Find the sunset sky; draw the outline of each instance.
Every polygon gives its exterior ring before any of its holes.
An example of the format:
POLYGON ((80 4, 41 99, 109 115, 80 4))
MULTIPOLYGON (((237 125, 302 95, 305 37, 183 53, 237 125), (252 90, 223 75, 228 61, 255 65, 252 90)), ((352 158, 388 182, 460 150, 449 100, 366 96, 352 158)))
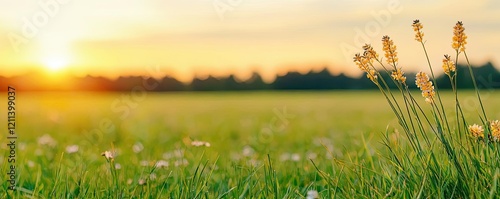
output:
POLYGON ((153 0, 146 1, 130 0, 20 0, 13 1, 1 0, 0 17, 0 76, 18 75, 34 70, 70 73, 81 76, 89 74, 106 76, 112 78, 121 75, 148 75, 147 67, 160 66, 161 72, 152 76, 172 75, 186 82, 195 75, 201 76, 209 74, 221 76, 233 73, 244 79, 253 71, 260 72, 268 81, 277 74, 290 70, 307 71, 328 66, 333 73, 359 74, 351 59, 355 51, 361 51, 359 44, 372 43, 381 55, 380 40, 383 35, 390 35, 398 47, 400 65, 409 70, 427 70, 426 61, 419 44, 415 41, 411 24, 414 19, 420 19, 424 26, 425 37, 434 66, 439 67, 443 54, 453 54, 451 47, 452 26, 459 20, 463 21, 468 37, 467 52, 473 63, 481 64, 489 60, 500 67, 500 1, 487 0, 467 1, 438 0, 408 1, 386 0, 382 1, 370 0, 359 1, 343 0, 153 0))

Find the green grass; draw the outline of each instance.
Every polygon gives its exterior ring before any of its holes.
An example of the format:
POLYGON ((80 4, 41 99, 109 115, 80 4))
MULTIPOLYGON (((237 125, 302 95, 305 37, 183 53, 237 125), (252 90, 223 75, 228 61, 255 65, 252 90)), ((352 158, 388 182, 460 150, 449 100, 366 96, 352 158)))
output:
MULTIPOLYGON (((18 168, 17 191, 7 192, 7 182, 2 180, 4 186, 0 187, 0 198, 21 198, 33 196, 39 198, 304 198, 309 190, 317 190, 322 198, 381 198, 385 197, 410 198, 418 196, 435 197, 451 196, 445 192, 455 185, 445 180, 433 181, 441 184, 427 185, 425 177, 400 175, 388 150, 383 144, 385 135, 398 146, 397 155, 413 157, 417 155, 410 152, 397 120, 383 96, 374 91, 342 92, 182 93, 169 94, 149 93, 141 99, 132 98, 128 103, 115 103, 131 93, 25 93, 18 91, 17 102, 18 147, 16 164, 18 168), (38 138, 48 134, 57 142, 54 146, 40 144, 38 138), (100 153, 114 149, 118 155, 109 163, 100 153), (195 147, 190 144, 192 140, 208 141, 211 147, 195 147), (79 145, 77 153, 66 153, 66 147, 70 145, 79 145), (155 163, 160 160, 168 161, 169 167, 155 168, 155 163), (114 176, 110 166, 112 162, 121 165, 114 176), (133 149, 134 144, 145 148, 136 154, 133 149), (414 180, 423 187, 407 187, 414 180), (124 104, 128 106, 128 114, 124 114, 124 104)), ((469 123, 482 123, 479 119, 480 109, 473 103, 476 99, 473 90, 459 93, 465 115, 469 123)), ((481 96, 490 118, 500 118, 500 107, 497 102, 500 96, 499 92, 484 90, 481 96)), ((5 179, 8 167, 7 134, 5 130, 0 139, 2 150, 1 179, 5 179)), ((450 92, 441 92, 446 110, 454 110, 454 95, 450 92)), ((443 167, 442 176, 454 176, 450 168, 443 167)), ((0 121, 6 121, 6 113, 1 113, 0 121)), ((476 196, 486 196, 491 193, 484 193, 476 196)), ((426 171, 422 167, 414 171, 426 171)), ((0 99, 7 99, 4 93, 0 99)), ((494 198, 499 193, 492 193, 494 198)))

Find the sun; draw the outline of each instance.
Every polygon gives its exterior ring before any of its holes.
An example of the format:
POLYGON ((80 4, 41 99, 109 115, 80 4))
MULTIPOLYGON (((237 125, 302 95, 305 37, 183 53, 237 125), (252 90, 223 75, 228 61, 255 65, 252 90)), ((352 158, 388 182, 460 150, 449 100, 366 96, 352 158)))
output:
POLYGON ((44 66, 48 71, 53 72, 57 72, 62 70, 67 67, 68 63, 67 59, 59 57, 50 57, 52 58, 48 58, 43 61, 44 66))

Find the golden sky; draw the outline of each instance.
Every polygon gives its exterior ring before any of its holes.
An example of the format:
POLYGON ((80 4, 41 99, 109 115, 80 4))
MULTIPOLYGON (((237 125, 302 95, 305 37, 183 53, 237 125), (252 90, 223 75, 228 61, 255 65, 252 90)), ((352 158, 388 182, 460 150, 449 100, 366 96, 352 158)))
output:
POLYGON ((306 71, 327 66, 334 73, 358 74, 357 68, 351 61, 353 54, 359 50, 362 43, 372 43, 380 53, 380 40, 383 35, 390 35, 398 47, 400 65, 409 70, 427 70, 427 65, 419 44, 415 41, 411 24, 414 19, 420 19, 423 24, 425 36, 433 64, 439 68, 443 54, 453 54, 451 47, 452 26, 459 20, 463 21, 469 38, 467 48, 469 56, 474 63, 483 63, 491 59, 495 64, 500 55, 500 2, 491 0, 466 1, 446 0, 401 1, 395 0, 190 0, 24 0, 10 1, 2 0, 0 4, 0 50, 0 76, 20 75, 31 70, 62 71, 82 76, 87 74, 111 77, 135 74, 148 75, 147 67, 158 66, 160 71, 150 75, 157 76, 172 75, 186 81, 194 76, 212 74, 218 76, 234 73, 243 79, 253 71, 261 73, 268 80, 278 73, 290 70, 306 71))

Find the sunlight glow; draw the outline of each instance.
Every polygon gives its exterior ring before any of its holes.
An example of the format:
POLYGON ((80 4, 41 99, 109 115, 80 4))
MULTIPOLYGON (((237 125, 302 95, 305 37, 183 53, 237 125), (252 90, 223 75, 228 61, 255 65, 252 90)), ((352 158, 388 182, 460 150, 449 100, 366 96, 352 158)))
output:
POLYGON ((52 58, 45 59, 43 64, 46 69, 51 72, 55 72, 60 71, 66 67, 67 67, 68 63, 67 59, 60 57, 50 57, 52 58))

